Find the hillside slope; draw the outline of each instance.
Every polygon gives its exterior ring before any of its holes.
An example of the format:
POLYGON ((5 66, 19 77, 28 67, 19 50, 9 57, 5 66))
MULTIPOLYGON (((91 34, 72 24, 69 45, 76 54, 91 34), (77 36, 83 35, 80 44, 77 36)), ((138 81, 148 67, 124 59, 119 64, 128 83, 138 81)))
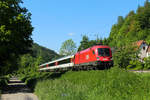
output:
MULTIPOLYGON (((35 43, 34 42, 32 49, 31 47, 32 50, 33 51, 29 53, 21 56, 20 57, 18 60, 18 69, 16 69, 17 73, 20 74, 20 77, 30 77, 31 74, 31 76, 33 75, 37 73, 38 73, 38 71, 39 65, 44 63, 48 62, 57 57, 59 57, 59 55, 54 51, 46 48, 35 43)), ((35 77, 34 75, 33 77, 35 77)))
POLYGON ((41 56, 42 58, 41 64, 42 63, 48 62, 54 59, 59 56, 56 52, 52 50, 45 47, 41 46, 36 43, 33 43, 32 50, 33 51, 32 56, 35 57, 41 56))
POLYGON ((118 17, 118 19, 117 23, 113 25, 111 30, 110 35, 108 39, 109 41, 109 45, 113 47, 118 47, 124 45, 125 43, 132 42, 140 40, 145 40, 150 43, 150 2, 147 0, 146 1, 144 5, 145 6, 139 6, 137 10, 136 9, 136 13, 135 11, 130 11, 125 18, 121 16, 118 17))

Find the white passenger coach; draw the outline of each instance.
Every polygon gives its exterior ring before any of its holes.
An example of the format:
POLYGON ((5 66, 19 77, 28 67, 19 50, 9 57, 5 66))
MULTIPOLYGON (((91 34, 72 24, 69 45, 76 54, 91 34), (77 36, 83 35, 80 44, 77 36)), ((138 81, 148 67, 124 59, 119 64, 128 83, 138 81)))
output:
POLYGON ((46 70, 52 71, 61 69, 65 69, 72 68, 74 65, 73 61, 74 57, 74 55, 70 55, 72 56, 67 56, 53 61, 42 64, 39 66, 41 68, 38 70, 43 71, 48 71, 46 70))

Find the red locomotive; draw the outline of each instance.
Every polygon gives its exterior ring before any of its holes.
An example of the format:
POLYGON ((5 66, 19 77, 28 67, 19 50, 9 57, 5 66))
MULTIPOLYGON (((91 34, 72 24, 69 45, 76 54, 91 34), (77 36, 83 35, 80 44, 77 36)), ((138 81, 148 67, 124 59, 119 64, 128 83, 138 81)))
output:
POLYGON ((113 66, 112 54, 111 49, 109 46, 97 45, 95 46, 94 46, 85 50, 78 52, 74 55, 69 56, 58 59, 54 61, 53 61, 40 65, 40 69, 41 71, 44 70, 53 70, 66 69, 70 68, 68 69, 92 69, 103 68, 108 67, 106 68, 113 66))
POLYGON ((85 50, 78 52, 75 54, 74 65, 75 66, 87 66, 87 65, 99 67, 106 67, 113 66, 112 55, 111 48, 107 46, 97 45, 98 46, 94 46, 85 50))

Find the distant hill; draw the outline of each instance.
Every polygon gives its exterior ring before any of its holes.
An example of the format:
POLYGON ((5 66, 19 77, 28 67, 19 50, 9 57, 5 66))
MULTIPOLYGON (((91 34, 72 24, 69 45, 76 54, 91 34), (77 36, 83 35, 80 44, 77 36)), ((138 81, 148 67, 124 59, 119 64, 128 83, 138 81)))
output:
POLYGON ((45 47, 38 45, 40 44, 34 43, 33 44, 32 49, 33 53, 32 51, 32 56, 35 57, 41 56, 42 58, 42 63, 48 62, 60 56, 54 51, 45 47))

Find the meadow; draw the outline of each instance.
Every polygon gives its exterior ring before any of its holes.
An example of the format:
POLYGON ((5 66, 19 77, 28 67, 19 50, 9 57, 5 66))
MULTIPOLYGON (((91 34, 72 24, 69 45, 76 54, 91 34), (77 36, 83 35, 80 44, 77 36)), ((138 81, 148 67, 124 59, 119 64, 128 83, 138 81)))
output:
POLYGON ((55 75, 58 77, 51 77, 37 81, 37 82, 34 89, 35 94, 39 97, 39 100, 148 100, 150 95, 150 74, 145 74, 129 72, 125 70, 115 67, 108 70, 101 70, 81 71, 69 71, 65 73, 61 74, 58 73, 58 75, 56 74, 52 76, 56 76, 55 75))

